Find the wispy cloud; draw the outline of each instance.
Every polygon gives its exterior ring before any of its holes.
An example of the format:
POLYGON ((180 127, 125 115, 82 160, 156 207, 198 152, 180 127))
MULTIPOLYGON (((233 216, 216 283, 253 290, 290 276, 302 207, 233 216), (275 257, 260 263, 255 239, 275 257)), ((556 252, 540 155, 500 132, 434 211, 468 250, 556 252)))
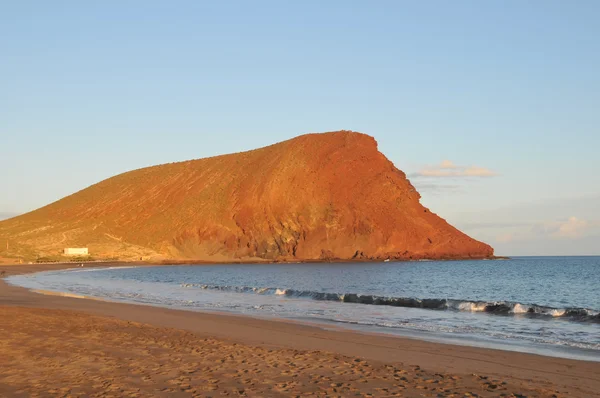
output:
MULTIPOLYGON (((537 201, 511 204, 503 207, 462 213, 457 213, 451 223, 471 236, 491 244, 499 255, 573 255, 577 254, 600 255, 600 194, 591 195, 542 199, 537 201)), ((416 186, 419 182, 430 183, 451 183, 453 179, 434 179, 420 178, 413 181, 416 186)))
POLYGON ((458 226, 463 229, 503 229, 510 228, 527 227, 531 227, 532 223, 530 222, 473 222, 469 223, 458 223, 458 226))
POLYGON ((585 235, 589 230, 599 225, 598 223, 589 221, 572 216, 567 219, 558 221, 545 223, 534 226, 533 231, 540 234, 555 238, 564 238, 571 239, 578 238, 585 235))
POLYGON ((568 238, 577 237, 583 235, 590 226, 588 222, 585 220, 578 219, 577 217, 570 217, 568 220, 560 224, 557 231, 554 234, 555 236, 560 237, 570 237, 568 238))
POLYGON ((485 167, 473 166, 460 166, 449 160, 443 160, 439 165, 425 167, 409 176, 414 177, 492 177, 497 175, 497 173, 485 167))
MULTIPOLYGON (((483 223, 478 226, 480 228, 489 228, 493 231, 497 231, 496 241, 505 243, 509 242, 522 241, 543 240, 547 241, 568 240, 576 240, 596 235, 600 232, 600 221, 582 219, 574 216, 564 219, 542 222, 518 223, 483 223)), ((467 224, 473 229, 477 229, 477 224, 467 224)))
POLYGON ((463 188, 459 185, 453 184, 444 184, 426 183, 422 183, 418 182, 414 184, 420 193, 426 192, 432 194, 439 194, 453 192, 458 192, 463 188))
POLYGON ((496 237, 496 241, 502 243, 507 243, 513 241, 515 237, 514 238, 514 234, 510 233, 504 233, 506 234, 501 234, 496 237))
POLYGON ((439 166, 442 169, 457 169, 458 167, 452 161, 448 160, 443 160, 439 166))

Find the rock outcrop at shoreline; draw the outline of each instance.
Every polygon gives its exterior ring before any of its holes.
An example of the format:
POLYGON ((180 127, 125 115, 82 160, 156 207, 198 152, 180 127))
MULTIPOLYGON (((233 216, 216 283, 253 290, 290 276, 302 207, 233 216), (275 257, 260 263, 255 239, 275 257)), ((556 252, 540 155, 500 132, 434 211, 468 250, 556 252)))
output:
POLYGON ((309 134, 253 151, 149 167, 117 175, 40 209, 0 223, 0 237, 11 240, 18 251, 7 255, 52 255, 67 247, 86 246, 95 257, 188 259, 210 261, 260 260, 280 261, 489 258, 493 256, 493 248, 467 236, 421 205, 420 196, 402 171, 398 170, 378 149, 376 141, 370 136, 354 132, 340 131, 320 134, 309 134))

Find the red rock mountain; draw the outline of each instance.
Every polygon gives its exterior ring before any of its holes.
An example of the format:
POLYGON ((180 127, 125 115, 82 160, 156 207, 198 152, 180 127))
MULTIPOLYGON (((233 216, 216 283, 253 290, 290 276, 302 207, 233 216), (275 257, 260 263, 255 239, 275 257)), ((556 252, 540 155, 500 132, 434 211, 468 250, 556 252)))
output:
POLYGON ((226 261, 241 259, 295 260, 360 259, 484 258, 493 256, 493 248, 469 237, 420 204, 420 196, 402 171, 398 170, 379 150, 373 137, 353 132, 342 131, 305 135, 267 147, 246 152, 156 166, 127 172, 108 179, 38 210, 0 223, 0 236, 13 242, 17 252, 7 255, 56 255, 63 247, 86 246, 95 257, 133 258, 141 255, 147 257, 226 261))

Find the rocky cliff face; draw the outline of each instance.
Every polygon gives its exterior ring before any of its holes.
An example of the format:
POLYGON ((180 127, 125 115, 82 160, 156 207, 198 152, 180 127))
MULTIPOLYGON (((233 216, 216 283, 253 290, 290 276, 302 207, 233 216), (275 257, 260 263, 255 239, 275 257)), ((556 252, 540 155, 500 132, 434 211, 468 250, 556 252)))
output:
POLYGON ((420 196, 403 173, 378 151, 376 142, 371 136, 353 132, 341 131, 321 134, 308 134, 271 146, 247 152, 157 166, 132 171, 108 179, 36 211, 0 223, 0 235, 16 241, 22 249, 53 253, 66 246, 87 246, 98 256, 134 257, 139 255, 172 258, 225 261, 239 259, 298 260, 337 259, 359 259, 482 258, 494 255, 492 248, 465 235, 420 204, 420 196))

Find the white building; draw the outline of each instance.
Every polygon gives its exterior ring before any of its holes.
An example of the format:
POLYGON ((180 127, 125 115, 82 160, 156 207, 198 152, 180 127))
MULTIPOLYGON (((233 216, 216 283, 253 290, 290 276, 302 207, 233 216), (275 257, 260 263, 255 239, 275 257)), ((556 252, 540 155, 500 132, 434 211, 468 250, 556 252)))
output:
POLYGON ((88 248, 65 248, 63 252, 64 255, 71 256, 86 256, 90 253, 88 253, 88 248))

